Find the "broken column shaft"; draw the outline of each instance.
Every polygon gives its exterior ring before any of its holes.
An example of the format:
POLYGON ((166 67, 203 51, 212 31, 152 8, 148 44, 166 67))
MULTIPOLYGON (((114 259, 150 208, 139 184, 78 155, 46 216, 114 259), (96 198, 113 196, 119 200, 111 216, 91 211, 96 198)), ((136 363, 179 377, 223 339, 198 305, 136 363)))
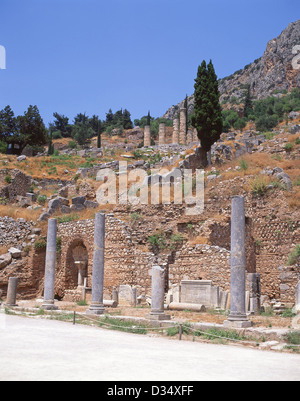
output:
POLYGON ((163 268, 159 266, 153 266, 152 271, 152 285, 151 304, 151 308, 150 319, 155 320, 170 320, 170 315, 165 315, 164 311, 165 285, 165 273, 163 268))
POLYGON ((146 147, 150 147, 151 145, 151 127, 149 126, 145 126, 144 131, 144 146, 146 147))
POLYGON ((7 295, 7 299, 5 305, 13 307, 13 306, 17 306, 16 304, 17 290, 18 282, 18 278, 9 278, 7 295))

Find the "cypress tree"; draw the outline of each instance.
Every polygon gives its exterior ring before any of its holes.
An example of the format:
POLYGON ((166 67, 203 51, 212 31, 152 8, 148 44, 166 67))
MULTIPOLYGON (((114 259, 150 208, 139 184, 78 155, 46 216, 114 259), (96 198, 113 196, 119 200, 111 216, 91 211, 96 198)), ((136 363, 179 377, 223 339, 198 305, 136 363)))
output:
POLYGON ((187 94, 185 99, 184 106, 184 107, 186 111, 186 134, 187 136, 188 130, 188 124, 189 126, 188 117, 188 96, 187 94))
POLYGON ((197 129, 199 139, 201 143, 201 152, 203 155, 203 163, 206 167, 208 163, 207 157, 207 153, 210 152, 212 145, 219 140, 222 133, 223 126, 223 122, 221 106, 219 101, 220 96, 217 77, 211 60, 208 66, 204 60, 199 67, 197 77, 195 81, 195 101, 194 114, 192 117, 192 126, 197 129))
POLYGON ((101 148, 101 128, 99 123, 98 125, 97 140, 97 148, 101 148))
POLYGON ((252 101, 250 85, 248 85, 248 86, 245 98, 244 111, 244 117, 248 118, 251 113, 252 111, 253 113, 253 105, 252 101))
POLYGON ((54 154, 54 146, 52 140, 52 132, 50 129, 50 137, 49 142, 47 155, 50 156, 54 154))
POLYGON ((149 110, 147 118, 147 125, 150 126, 151 124, 151 115, 149 110))

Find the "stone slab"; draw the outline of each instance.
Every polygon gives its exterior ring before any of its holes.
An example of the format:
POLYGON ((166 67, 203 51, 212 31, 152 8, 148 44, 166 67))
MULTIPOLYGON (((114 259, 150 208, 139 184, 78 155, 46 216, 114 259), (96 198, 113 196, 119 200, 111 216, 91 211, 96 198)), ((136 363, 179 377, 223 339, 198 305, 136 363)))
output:
POLYGON ((181 282, 181 302, 191 304, 201 304, 208 308, 211 307, 211 295, 212 281, 200 280, 185 280, 181 282))

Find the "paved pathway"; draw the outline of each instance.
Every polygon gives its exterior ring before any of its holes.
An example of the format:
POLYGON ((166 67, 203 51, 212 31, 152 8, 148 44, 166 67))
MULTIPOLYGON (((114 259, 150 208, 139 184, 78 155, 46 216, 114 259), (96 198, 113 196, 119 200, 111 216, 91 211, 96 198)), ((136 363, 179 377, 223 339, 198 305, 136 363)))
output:
POLYGON ((255 350, 241 347, 196 343, 130 334, 78 325, 74 326, 63 322, 25 318, 0 314, 0 381, 8 380, 37 381, 96 381, 190 381, 245 381, 298 381, 300 377, 300 355, 294 355, 255 350))

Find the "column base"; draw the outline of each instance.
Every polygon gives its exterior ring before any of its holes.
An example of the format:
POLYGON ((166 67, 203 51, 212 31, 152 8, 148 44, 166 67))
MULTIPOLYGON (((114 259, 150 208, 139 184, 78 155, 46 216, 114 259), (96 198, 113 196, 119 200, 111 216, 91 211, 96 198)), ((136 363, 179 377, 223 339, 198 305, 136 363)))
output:
POLYGON ((231 329, 238 328, 249 328, 253 326, 252 322, 248 320, 239 320, 241 321, 235 320, 226 320, 228 321, 224 321, 223 326, 226 328, 233 328, 231 329))
POLYGON ((12 304, 8 304, 4 303, 3 305, 9 307, 18 307, 18 305, 17 304, 13 304, 12 306, 12 304))
POLYGON ((89 309, 86 312, 87 315, 102 315, 106 313, 106 311, 103 305, 91 305, 89 309))
POLYGON ((48 311, 54 311, 59 309, 58 307, 53 304, 55 303, 46 303, 42 305, 41 308, 48 311))
POLYGON ((155 313, 151 313, 145 317, 148 318, 150 320, 160 321, 164 321, 171 320, 171 316, 169 315, 167 315, 163 313, 159 314, 155 313))

